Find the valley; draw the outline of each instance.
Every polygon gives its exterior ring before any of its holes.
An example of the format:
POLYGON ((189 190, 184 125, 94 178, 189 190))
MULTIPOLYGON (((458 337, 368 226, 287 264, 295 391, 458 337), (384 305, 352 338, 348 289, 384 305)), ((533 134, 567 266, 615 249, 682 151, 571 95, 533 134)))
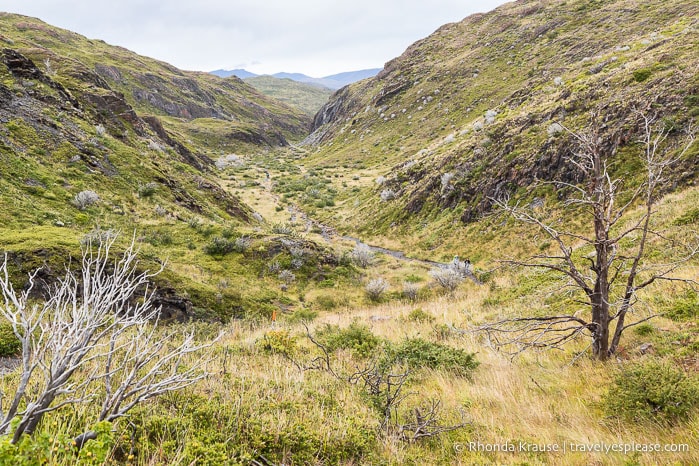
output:
POLYGON ((274 89, 263 92, 242 79, 188 71, 18 14, 0 14, 0 464, 227 465, 590 465, 699 464, 699 148, 697 129, 699 110, 699 6, 688 0, 586 2, 526 0, 448 24, 414 44, 375 75, 309 98, 308 90, 253 79, 274 89))

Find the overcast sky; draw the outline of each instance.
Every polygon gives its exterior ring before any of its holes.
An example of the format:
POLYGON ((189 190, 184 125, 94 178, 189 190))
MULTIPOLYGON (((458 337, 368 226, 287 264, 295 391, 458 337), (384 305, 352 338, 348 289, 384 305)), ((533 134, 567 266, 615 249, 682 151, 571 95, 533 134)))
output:
POLYGON ((166 61, 182 69, 208 71, 219 69, 244 68, 255 73, 300 72, 316 78, 345 71, 382 67, 385 62, 401 54, 410 44, 430 34, 442 24, 459 21, 472 13, 488 11, 505 2, 501 0, 346 0, 338 1, 310 0, 0 0, 0 10, 37 17, 50 24, 74 31, 93 39, 101 39, 111 44, 123 46, 140 54, 166 61))

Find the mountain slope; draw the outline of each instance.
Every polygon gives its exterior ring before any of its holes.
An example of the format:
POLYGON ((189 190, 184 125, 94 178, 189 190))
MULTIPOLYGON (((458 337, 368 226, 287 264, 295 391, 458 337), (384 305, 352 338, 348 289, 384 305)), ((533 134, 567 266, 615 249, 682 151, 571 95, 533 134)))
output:
MULTIPOLYGON (((93 95, 103 96, 110 93, 122 93, 124 101, 140 115, 152 115, 160 118, 167 129, 187 133, 208 132, 225 140, 233 147, 250 143, 272 145, 285 144, 287 139, 301 138, 307 131, 308 119, 303 114, 266 97, 236 78, 219 79, 208 73, 182 71, 166 63, 140 56, 123 48, 111 46, 99 40, 91 40, 72 32, 49 26, 39 20, 18 15, 4 14, 0 17, 0 34, 12 43, 11 48, 24 55, 46 71, 47 66, 61 85, 72 90, 91 89, 93 95), (225 122, 229 127, 228 134, 220 135, 211 129, 210 120, 225 122)), ((101 106, 102 102, 95 101, 93 107, 101 106)))
POLYGON ((283 79, 270 76, 247 77, 244 81, 254 87, 263 94, 285 103, 290 106, 301 110, 312 117, 327 101, 333 91, 327 88, 312 84, 307 84, 289 79, 283 79))
POLYGON ((188 319, 194 316, 225 319, 250 312, 268 312, 277 298, 277 284, 263 285, 251 270, 261 269, 263 258, 230 253, 237 238, 244 247, 254 243, 257 252, 279 247, 260 227, 249 206, 218 184, 218 175, 226 154, 265 151, 303 136, 310 119, 302 113, 264 96, 237 78, 221 79, 208 74, 182 71, 167 64, 18 15, 1 14, 0 23, 0 252, 8 251, 13 273, 20 281, 26 272, 43 265, 42 279, 47 283, 63 270, 68 257, 78 255, 82 243, 122 232, 121 244, 132 238, 139 243, 145 267, 157 269, 167 260, 167 268, 158 278, 158 303, 163 305, 164 318, 188 319))
POLYGON ((229 70, 219 69, 209 72, 212 74, 222 78, 227 78, 233 76, 235 76, 241 79, 259 76, 257 74, 249 72, 243 69, 239 69, 229 70))
MULTIPOLYGON (((641 4, 627 0, 605 2, 567 1, 509 3, 489 13, 470 16, 461 22, 443 26, 431 36, 412 45, 402 56, 390 61, 376 77, 339 90, 315 117, 313 134, 305 141, 314 151, 307 161, 311 166, 328 166, 339 163, 382 176, 382 184, 365 185, 346 194, 347 202, 340 204, 332 220, 345 229, 359 228, 368 234, 422 236, 424 246, 435 243, 426 237, 451 238, 446 232, 477 220, 491 209, 490 197, 525 189, 536 179, 574 181, 578 173, 567 161, 573 141, 557 124, 579 130, 587 124, 589 111, 602 106, 607 122, 604 136, 621 141, 616 170, 621 174, 634 168, 629 159, 639 129, 634 122, 633 109, 652 110, 675 124, 670 140, 681 135, 681 130, 699 111, 696 97, 699 93, 697 24, 699 12, 697 2, 670 0, 641 4), (416 231, 425 220, 446 231, 416 231), (397 199, 384 203, 378 194, 388 189, 397 199)), ((675 168, 674 181, 679 185, 697 182, 696 145, 675 168)))

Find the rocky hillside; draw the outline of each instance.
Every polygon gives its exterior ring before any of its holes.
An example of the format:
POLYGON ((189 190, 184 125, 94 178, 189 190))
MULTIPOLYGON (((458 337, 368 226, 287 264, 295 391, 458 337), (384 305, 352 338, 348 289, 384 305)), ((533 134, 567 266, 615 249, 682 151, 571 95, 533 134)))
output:
MULTIPOLYGON (((122 232, 123 242, 135 235, 150 266, 169 257, 169 264, 159 284, 169 316, 183 318, 194 314, 228 316, 249 308, 247 290, 254 291, 255 309, 263 309, 273 296, 262 287, 254 288, 246 282, 256 278, 249 273, 251 262, 232 258, 213 260, 223 243, 225 253, 242 233, 236 228, 252 229, 252 209, 218 183, 219 170, 241 154, 268 150, 305 136, 311 118, 265 96, 237 78, 222 79, 209 74, 181 71, 167 64, 18 15, 0 14, 0 252, 9 251, 14 272, 20 273, 42 265, 59 274, 68 256, 78 254, 81 242, 122 232), (223 279, 245 290, 245 294, 221 285, 223 279)), ((253 239, 247 238, 239 242, 249 244, 253 239)))
MULTIPOLYGON (((560 125, 579 131, 587 124, 589 111, 598 108, 605 117, 604 137, 620 143, 614 170, 633 174, 634 165, 629 158, 639 129, 633 117, 633 108, 657 113, 672 126, 671 140, 699 113, 699 34, 699 5, 692 0, 630 1, 553 0, 511 2, 489 13, 473 15, 457 23, 445 25, 429 37, 410 46, 403 55, 387 63, 380 75, 339 90, 314 118, 313 133, 306 141, 313 153, 308 163, 320 166, 342 165, 381 174, 380 182, 363 187, 349 198, 353 206, 344 213, 345 224, 383 233, 398 225, 417 224, 416 218, 469 224, 491 209, 489 197, 525 189, 536 179, 576 181, 576 168, 566 161, 573 141, 560 125), (384 190, 392 200, 380 199, 384 190)), ((695 184, 699 176, 696 145, 674 169, 676 185, 695 184)))
POLYGON ((303 114, 264 96, 235 77, 220 79, 208 73, 182 71, 166 63, 138 55, 120 47, 111 46, 99 40, 91 40, 72 32, 53 27, 33 18, 4 13, 0 18, 0 38, 4 47, 32 61, 44 78, 61 85, 75 95, 96 118, 118 132, 122 126, 118 120, 129 123, 131 109, 140 116, 156 116, 169 132, 217 136, 234 148, 242 143, 284 145, 288 139, 298 139, 307 133, 309 121, 303 114))
POLYGON ((286 139, 298 139, 307 132, 308 117, 260 94, 237 78, 220 79, 209 74, 181 71, 165 63, 139 56, 127 50, 50 26, 36 19, 4 13, 0 17, 0 88, 1 152, 6 155, 0 161, 4 193, 17 193, 11 207, 1 209, 0 218, 18 225, 40 214, 23 206, 37 205, 70 195, 81 187, 109 191, 115 198, 152 181, 168 186, 174 200, 190 211, 202 213, 217 206, 234 217, 247 218, 246 209, 214 184, 194 180, 210 170, 221 151, 288 144, 286 139), (199 200, 194 193, 206 190, 190 188, 195 185, 209 185, 209 195, 199 200), (41 193, 40 200, 18 194, 27 190, 41 193), (100 181, 86 182, 98 176, 100 181))

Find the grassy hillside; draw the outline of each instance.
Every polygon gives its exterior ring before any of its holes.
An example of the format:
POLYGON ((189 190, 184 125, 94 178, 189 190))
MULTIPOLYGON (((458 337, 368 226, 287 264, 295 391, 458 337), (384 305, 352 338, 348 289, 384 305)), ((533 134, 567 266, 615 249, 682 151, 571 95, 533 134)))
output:
MULTIPOLYGON (((492 209, 489 199, 507 192, 523 194, 535 179, 570 181, 576 179, 575 169, 566 161, 572 150, 572 138, 560 125, 579 131, 588 124, 588 111, 601 107, 605 120, 604 138, 621 142, 614 166, 616 173, 634 175, 633 155, 638 153, 639 126, 633 108, 656 113, 675 129, 669 134, 672 143, 697 115, 697 21, 699 10, 695 2, 673 0, 645 3, 618 0, 610 2, 561 1, 509 3, 489 13, 471 16, 458 23, 445 25, 432 35, 412 45, 403 55, 391 61, 376 78, 358 83, 337 94, 315 117, 314 132, 307 140, 309 153, 306 163, 309 167, 333 167, 342 173, 350 190, 339 188, 337 208, 328 210, 327 221, 344 228, 383 238, 400 238, 421 250, 447 251, 473 239, 460 233, 492 209), (396 199, 383 203, 379 194, 386 189, 396 193, 396 199), (382 185, 372 182, 381 176, 382 185), (419 227, 426 222, 430 229, 419 227)), ((679 187, 697 182, 696 144, 674 168, 673 178, 679 187)))
POLYGON ((254 87, 259 91, 264 94, 301 110, 305 113, 312 116, 325 104, 334 91, 323 87, 310 84, 301 83, 290 79, 282 79, 269 76, 259 76, 245 79, 244 81, 254 87))
MULTIPOLYGON (((570 255, 587 277, 595 275, 593 245, 580 240, 593 229, 589 219, 554 188, 529 190, 537 179, 577 183, 578 175, 568 158, 575 145, 558 123, 580 131, 591 109, 602 109, 602 138, 620 143, 610 160, 612 173, 626 179, 621 188, 633 190, 639 179, 640 128, 632 107, 656 111, 669 131, 668 148, 676 155, 685 128, 697 118, 697 5, 688 1, 518 1, 445 27, 410 48, 375 77, 338 91, 315 117, 315 132, 301 145, 296 144, 308 119, 298 111, 266 97, 238 79, 190 73, 24 17, 0 14, 0 245, 17 291, 25 288, 26 273, 40 267, 34 298, 41 298, 65 267, 76 267, 81 245, 120 233, 117 250, 135 239, 142 268, 158 269, 156 303, 170 324, 117 335, 109 347, 140 355, 128 339, 152 331, 163 355, 190 334, 192 344, 216 343, 178 359, 173 372, 202 371, 207 375, 186 388, 143 400, 124 418, 96 426, 101 399, 116 386, 133 359, 102 377, 103 347, 94 348, 34 432, 15 444, 0 434, 0 464, 344 465, 611 465, 699 464, 699 312, 697 256, 678 262, 673 247, 698 240, 697 142, 669 170, 670 183, 656 200, 640 276, 664 265, 693 284, 658 280, 637 292, 620 347, 604 362, 591 358, 589 327, 555 351, 535 347, 514 357, 478 327, 501 319, 561 315, 589 319, 590 306, 565 276, 551 270, 507 267, 499 260, 557 253, 554 241, 534 228, 493 212, 487 196, 510 192, 559 228, 570 230, 570 255), (436 279, 455 255, 470 259, 474 269, 449 288, 436 279), (81 450, 73 439, 92 428, 100 431, 81 450)), ((0 393, 11 397, 23 383, 17 339, 8 322, 0 322, 0 393)), ((628 278, 626 251, 639 241, 643 206, 632 204, 613 230, 630 232, 612 252, 621 283, 628 278)), ((36 369, 23 403, 30 402, 50 370, 36 369)), ((156 358, 144 366, 163 369, 156 358)))
POLYGON ((124 99, 138 114, 172 118, 187 123, 188 133, 205 133, 210 130, 208 120, 221 120, 228 123, 229 128, 225 136, 231 151, 246 143, 274 145, 284 144, 287 139, 295 140, 306 133, 308 118, 301 113, 265 97, 235 77, 222 79, 207 73, 181 71, 166 63, 137 55, 123 48, 109 45, 99 40, 92 40, 71 32, 50 26, 36 19, 13 14, 3 14, 0 18, 0 31, 6 45, 32 60, 47 75, 79 97, 83 94, 93 107, 105 107, 100 98, 109 99, 110 93, 122 93, 124 99))
POLYGON ((133 234, 152 263, 167 260, 170 264, 160 279, 161 291, 172 304, 168 310, 177 320, 198 316, 225 320, 246 313, 261 315, 270 314, 279 295, 276 283, 259 287, 251 270, 262 267, 265 259, 248 251, 253 245, 258 252, 280 247, 271 236, 270 226, 255 220, 251 209, 219 185, 218 174, 228 163, 226 156, 234 152, 265 151, 304 136, 309 119, 302 113, 266 97, 236 78, 223 79, 204 73, 185 72, 161 62, 18 15, 2 14, 0 18, 0 96, 0 249, 10 252, 18 271, 28 271, 44 263, 50 266, 50 275, 60 272, 68 256, 77 254, 86 235, 110 235, 119 231, 126 242, 133 234), (223 238, 223 252, 205 252, 223 238), (244 247, 231 254, 235 240, 243 236, 244 247))

